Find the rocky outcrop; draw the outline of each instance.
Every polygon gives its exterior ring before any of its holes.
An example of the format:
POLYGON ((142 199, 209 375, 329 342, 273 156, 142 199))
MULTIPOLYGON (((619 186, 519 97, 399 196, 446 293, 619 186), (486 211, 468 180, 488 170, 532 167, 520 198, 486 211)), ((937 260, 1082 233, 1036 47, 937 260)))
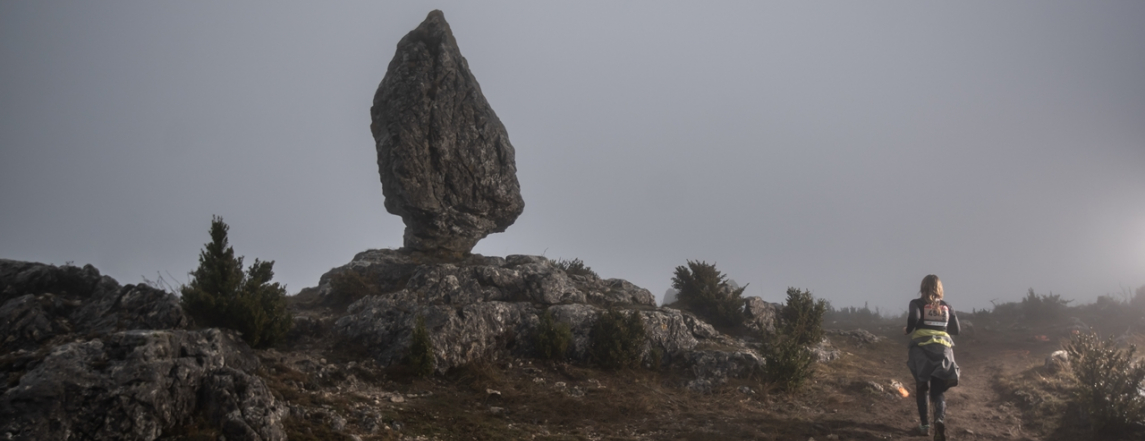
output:
POLYGON ((143 285, 120 286, 114 279, 102 275, 93 267, 57 266, 0 259, 0 335, 4 336, 0 344, 0 351, 35 348, 53 337, 67 335, 100 335, 131 329, 185 329, 190 321, 181 308, 177 297, 172 294, 143 285))
POLYGON ((21 376, 17 384, 5 390, 0 400, 0 436, 25 439, 101 439, 154 440, 171 428, 189 423, 195 414, 202 413, 221 430, 228 440, 285 440, 281 422, 284 410, 274 399, 260 379, 244 372, 252 369, 259 363, 249 349, 234 335, 211 329, 202 331, 126 331, 91 340, 73 342, 58 346, 21 376))
POLYGON ((348 264, 331 270, 322 276, 315 293, 325 303, 337 302, 341 299, 357 299, 366 294, 386 294, 400 297, 402 290, 415 293, 419 302, 458 305, 490 301, 529 302, 541 305, 550 305, 566 303, 591 303, 599 306, 630 305, 655 306, 655 299, 649 291, 621 279, 603 279, 590 275, 569 275, 546 258, 538 256, 512 255, 504 258, 472 255, 461 260, 444 263, 425 259, 422 254, 395 250, 381 249, 361 252, 348 264))
POLYGON ((371 117, 386 210, 402 217, 405 224, 404 245, 407 249, 425 251, 440 255, 459 256, 468 253, 479 240, 492 233, 504 231, 523 212, 524 204, 516 176, 515 153, 504 127, 483 95, 441 12, 435 10, 415 29, 402 38, 374 98, 371 117))
POLYGON ((746 320, 744 325, 749 329, 757 332, 761 331, 771 333, 775 331, 775 327, 779 314, 783 307, 781 304, 767 302, 758 297, 748 297, 744 299, 746 320))
POLYGON ((201 416, 229 440, 283 440, 282 405, 274 400, 262 379, 252 374, 260 364, 248 346, 235 334, 214 329, 195 331, 186 330, 190 323, 175 295, 143 285, 120 286, 114 279, 101 275, 94 267, 56 266, 0 259, 0 335, 5 336, 0 345, 0 385, 0 439, 101 439, 154 440, 201 416))
MULTIPOLYGON (((408 349, 417 317, 423 317, 434 348, 437 371, 443 371, 481 359, 492 360, 509 357, 526 357, 534 354, 533 337, 541 313, 548 310, 556 320, 569 325, 572 332, 570 357, 581 360, 587 359, 590 331, 597 317, 610 307, 642 315, 648 333, 643 355, 645 365, 691 363, 686 355, 703 344, 748 350, 743 344, 718 332, 708 324, 688 313, 670 308, 655 308, 655 299, 650 292, 621 279, 602 279, 592 274, 568 274, 544 257, 517 255, 500 258, 474 255, 455 263, 418 262, 423 258, 417 254, 391 250, 371 250, 357 255, 353 261, 326 274, 315 291, 321 298, 334 299, 355 297, 339 291, 348 287, 369 287, 333 324, 333 332, 368 348, 378 362, 384 365, 400 362, 408 349), (350 279, 358 281, 355 285, 339 282, 350 279)), ((736 374, 746 369, 732 368, 723 370, 736 374)), ((320 320, 305 319, 306 324, 320 320)))

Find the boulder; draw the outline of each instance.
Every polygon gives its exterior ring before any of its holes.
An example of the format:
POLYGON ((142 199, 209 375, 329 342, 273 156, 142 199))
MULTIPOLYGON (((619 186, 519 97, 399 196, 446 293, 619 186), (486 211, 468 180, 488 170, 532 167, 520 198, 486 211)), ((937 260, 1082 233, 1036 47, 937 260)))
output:
POLYGON ((841 354, 839 350, 834 347, 828 338, 824 337, 817 345, 811 348, 811 351, 816 360, 821 363, 826 363, 840 358, 841 354))
POLYGON ((1056 373, 1068 369, 1070 365, 1068 352, 1064 350, 1058 350, 1053 352, 1045 358, 1044 365, 1045 369, 1052 373, 1056 373))
POLYGON ((515 154, 505 128, 488 103, 460 51, 442 12, 435 10, 416 28, 401 39, 373 100, 371 129, 374 136, 386 210, 402 217, 405 224, 404 247, 444 256, 465 256, 479 240, 492 233, 505 231, 523 211, 524 205, 516 175, 515 154))
POLYGON ((781 304, 767 302, 758 297, 748 297, 744 298, 746 322, 745 324, 748 329, 759 332, 774 333, 776 322, 783 307, 781 304))

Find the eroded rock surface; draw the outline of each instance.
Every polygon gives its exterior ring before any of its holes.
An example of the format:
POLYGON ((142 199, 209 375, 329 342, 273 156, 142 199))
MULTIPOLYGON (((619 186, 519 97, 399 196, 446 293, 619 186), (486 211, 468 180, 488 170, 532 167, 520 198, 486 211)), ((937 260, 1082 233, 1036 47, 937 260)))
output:
POLYGON ((281 422, 284 411, 260 379, 246 373, 258 365, 257 357, 236 336, 214 329, 199 331, 173 330, 125 331, 90 340, 72 342, 58 346, 21 376, 17 384, 5 390, 0 399, 0 435, 25 439, 99 439, 154 440, 171 428, 190 423, 195 414, 201 412, 222 431, 228 440, 285 440, 281 422))
POLYGON ((57 266, 0 259, 0 337, 0 351, 6 352, 18 349, 33 349, 52 338, 69 334, 84 335, 101 335, 130 329, 185 329, 190 322, 180 306, 178 298, 172 294, 144 285, 120 286, 114 279, 102 275, 93 267, 57 266))
POLYGON ((405 224, 404 245, 408 249, 458 256, 468 253, 479 240, 492 233, 504 231, 523 212, 524 204, 516 176, 515 153, 505 128, 488 103, 467 64, 441 11, 432 11, 422 24, 402 38, 374 98, 371 116, 386 209, 391 213, 401 216, 405 224))
POLYGON ((154 440, 201 416, 229 440, 285 440, 281 418, 285 408, 274 400, 262 379, 253 375, 260 362, 236 334, 215 329, 186 330, 190 323, 175 295, 143 285, 122 286, 93 267, 57 266, 0 259, 0 379, 0 439, 75 439, 154 440))
MULTIPOLYGON (((703 344, 749 351, 743 343, 724 335, 690 313, 670 308, 656 308, 652 293, 621 279, 602 279, 592 274, 568 274, 544 257, 517 255, 500 258, 474 255, 453 263, 424 262, 418 254, 391 250, 372 250, 358 254, 351 263, 327 272, 314 294, 333 303, 338 299, 356 299, 333 324, 332 332, 365 346, 381 365, 399 363, 407 352, 418 315, 424 318, 435 352, 436 368, 440 372, 478 360, 494 360, 512 357, 528 357, 534 354, 533 339, 541 314, 548 309, 556 321, 568 324, 572 333, 569 357, 579 360, 587 360, 591 327, 608 307, 642 315, 648 333, 642 356, 645 365, 689 364, 695 361, 687 355, 703 344)), ((757 367, 736 357, 723 357, 725 367, 701 370, 706 376, 739 375, 757 367)), ((305 329, 321 330, 317 318, 304 318, 305 329)))
POLYGON ((784 305, 780 304, 767 302, 758 297, 748 297, 744 299, 745 301, 745 315, 747 320, 745 324, 747 328, 757 332, 761 331, 770 333, 775 331, 776 322, 784 305))

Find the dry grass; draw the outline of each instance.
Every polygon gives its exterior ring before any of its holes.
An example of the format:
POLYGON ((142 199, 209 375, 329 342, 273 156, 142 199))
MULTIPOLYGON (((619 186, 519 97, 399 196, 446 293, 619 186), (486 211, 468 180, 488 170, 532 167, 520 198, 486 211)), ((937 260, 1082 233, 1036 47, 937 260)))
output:
POLYGON ((1063 428, 1063 419, 1070 404, 1070 389, 1073 381, 1066 372, 1050 372, 1038 362, 1015 374, 1007 374, 999 372, 993 378, 995 388, 1003 399, 1010 401, 1021 411, 1027 429, 1040 433, 1052 433, 1063 428))

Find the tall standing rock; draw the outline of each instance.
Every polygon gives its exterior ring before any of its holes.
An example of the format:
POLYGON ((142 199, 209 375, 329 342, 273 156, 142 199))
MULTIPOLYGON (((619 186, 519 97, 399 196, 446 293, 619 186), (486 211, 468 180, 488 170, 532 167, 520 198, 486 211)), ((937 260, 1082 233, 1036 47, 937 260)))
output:
POLYGON ((475 244, 490 233, 503 232, 523 212, 524 204, 516 176, 515 153, 504 127, 486 100, 460 51, 442 12, 434 9, 418 27, 403 37, 373 100, 371 129, 376 142, 379 169, 387 211, 402 217, 405 224, 404 245, 407 249, 451 256, 468 254, 475 244))

